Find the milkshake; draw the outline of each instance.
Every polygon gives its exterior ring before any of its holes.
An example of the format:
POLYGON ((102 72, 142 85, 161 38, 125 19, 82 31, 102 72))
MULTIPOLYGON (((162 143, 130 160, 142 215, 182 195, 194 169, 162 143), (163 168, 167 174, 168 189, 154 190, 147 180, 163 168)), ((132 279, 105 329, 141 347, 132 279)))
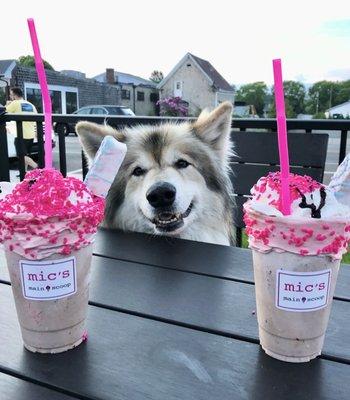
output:
POLYGON ((10 191, 8 185, 3 187, 6 195, 0 202, 0 241, 4 246, 19 321, 24 345, 29 351, 45 353, 56 353, 68 350, 78 345, 86 338, 85 321, 87 312, 90 269, 92 253, 92 245, 98 224, 102 221, 104 209, 104 199, 93 194, 84 183, 74 178, 64 178, 61 173, 52 169, 30 171, 26 175, 25 179, 10 191))
POLYGON ((260 343, 267 354, 280 360, 292 362, 306 362, 321 354, 340 263, 342 256, 347 250, 350 239, 350 209, 346 202, 340 203, 337 199, 340 194, 308 177, 290 174, 291 215, 286 216, 282 214, 280 200, 281 182, 280 173, 276 172, 260 179, 251 191, 252 198, 244 204, 246 229, 249 239, 249 246, 253 252, 254 271, 260 343))

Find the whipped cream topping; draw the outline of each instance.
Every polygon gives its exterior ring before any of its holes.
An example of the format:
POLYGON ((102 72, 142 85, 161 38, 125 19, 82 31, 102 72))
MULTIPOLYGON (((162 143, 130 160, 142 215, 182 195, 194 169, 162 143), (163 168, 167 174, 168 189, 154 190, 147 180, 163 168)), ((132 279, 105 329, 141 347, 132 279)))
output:
POLYGON ((61 173, 53 169, 37 170, 26 173, 25 179, 14 187, 12 191, 0 200, 0 241, 8 250, 13 251, 28 259, 42 259, 56 253, 67 255, 91 243, 96 232, 98 224, 102 221, 104 210, 104 199, 95 195, 79 180, 75 178, 64 178, 61 173))
POLYGON ((290 175, 291 216, 284 216, 280 209, 280 188, 281 184, 280 173, 276 172, 261 178, 251 190, 252 198, 244 204, 246 231, 249 237, 249 243, 250 247, 262 252, 268 252, 272 250, 293 252, 302 255, 329 255, 336 259, 340 259, 343 253, 347 251, 350 239, 350 208, 338 202, 333 192, 308 176, 290 175))

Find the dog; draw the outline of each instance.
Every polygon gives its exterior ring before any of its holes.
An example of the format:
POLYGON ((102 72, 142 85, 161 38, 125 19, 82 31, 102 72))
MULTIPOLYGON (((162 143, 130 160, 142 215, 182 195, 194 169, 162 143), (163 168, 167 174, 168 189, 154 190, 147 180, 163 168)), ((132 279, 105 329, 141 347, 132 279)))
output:
POLYGON ((165 123, 155 126, 143 125, 117 130, 109 126, 82 121, 75 126, 83 148, 91 163, 104 137, 109 134, 127 145, 127 154, 107 196, 104 220, 102 227, 170 236, 197 241, 226 245, 234 242, 232 217, 233 205, 232 189, 229 177, 229 159, 231 152, 230 132, 231 128, 232 103, 224 102, 211 112, 203 111, 195 122, 165 123))

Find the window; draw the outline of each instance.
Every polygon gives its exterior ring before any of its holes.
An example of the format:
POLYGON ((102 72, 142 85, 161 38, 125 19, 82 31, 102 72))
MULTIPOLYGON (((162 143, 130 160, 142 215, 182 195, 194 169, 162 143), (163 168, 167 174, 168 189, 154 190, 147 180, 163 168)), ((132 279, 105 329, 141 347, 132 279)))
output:
POLYGON ((107 109, 109 115, 134 115, 134 114, 130 108, 124 107, 119 107, 117 106, 113 107, 108 106, 104 107, 107 109))
POLYGON ((77 97, 77 93, 73 92, 66 92, 66 113, 69 114, 73 113, 78 107, 77 97))
POLYGON ((98 115, 103 115, 107 114, 107 112, 104 108, 100 107, 95 107, 97 108, 92 108, 91 113, 91 114, 98 115))
POLYGON ((5 89, 4 87, 0 87, 0 105, 4 105, 6 102, 6 96, 5 89))
POLYGON ((123 99, 130 100, 130 90, 122 89, 121 98, 123 99))
POLYGON ((158 93, 151 93, 150 96, 150 101, 154 103, 155 103, 159 100, 159 96, 158 93))
POLYGON ((51 90, 49 90, 52 104, 52 113, 57 114, 61 114, 62 112, 61 93, 61 91, 51 90))
POLYGON ((145 97, 144 92, 138 91, 137 92, 137 101, 144 101, 145 97))
POLYGON ((176 89, 179 90, 181 89, 181 82, 179 81, 177 82, 176 83, 176 89))
POLYGON ((26 99, 35 106, 39 114, 43 112, 42 105, 42 100, 41 93, 40 89, 36 89, 28 88, 26 90, 26 99))
POLYGON ((88 108, 82 108, 84 109, 80 109, 76 114, 81 115, 85 115, 90 114, 90 110, 92 109, 88 108))

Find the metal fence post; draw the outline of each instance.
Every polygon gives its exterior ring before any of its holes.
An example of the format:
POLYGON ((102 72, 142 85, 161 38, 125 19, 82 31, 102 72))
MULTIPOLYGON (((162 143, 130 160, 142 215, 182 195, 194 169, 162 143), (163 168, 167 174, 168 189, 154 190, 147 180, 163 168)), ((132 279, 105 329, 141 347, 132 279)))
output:
POLYGON ((64 125, 59 123, 56 129, 56 130, 58 134, 59 144, 59 155, 60 171, 65 178, 67 175, 67 168, 66 151, 66 147, 65 138, 66 140, 64 129, 64 125))
POLYGON ((340 143, 339 160, 339 164, 343 161, 346 155, 347 139, 348 130, 342 130, 341 133, 340 143))
POLYGON ((6 124, 5 120, 2 120, 1 114, 2 116, 5 112, 5 107, 0 107, 0 181, 10 181, 10 166, 9 161, 8 150, 7 137, 6 124))

